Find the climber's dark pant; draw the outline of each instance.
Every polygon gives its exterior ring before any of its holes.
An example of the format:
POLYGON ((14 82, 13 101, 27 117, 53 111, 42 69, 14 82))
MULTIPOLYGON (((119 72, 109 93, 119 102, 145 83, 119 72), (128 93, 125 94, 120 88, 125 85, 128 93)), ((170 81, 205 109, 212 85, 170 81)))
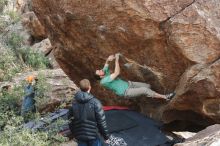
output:
POLYGON ((96 140, 86 141, 80 141, 78 142, 78 146, 102 146, 101 141, 98 137, 96 140))
POLYGON ((150 89, 151 87, 150 85, 145 83, 139 82, 133 82, 129 81, 129 83, 128 81, 129 85, 128 89, 125 92, 125 97, 129 98, 136 97, 144 95, 148 97, 154 97, 156 92, 150 89))

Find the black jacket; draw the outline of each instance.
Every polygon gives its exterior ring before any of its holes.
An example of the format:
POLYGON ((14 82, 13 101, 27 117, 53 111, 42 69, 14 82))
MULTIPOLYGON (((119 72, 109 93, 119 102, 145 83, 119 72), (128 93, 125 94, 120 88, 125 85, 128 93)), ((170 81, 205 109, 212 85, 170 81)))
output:
POLYGON ((75 99, 69 111, 68 118, 70 119, 70 123, 69 126, 72 133, 77 140, 87 141, 96 139, 98 136, 98 131, 103 136, 106 141, 109 138, 106 121, 104 111, 101 104, 99 100, 89 93, 80 91, 79 90, 76 94, 75 99))

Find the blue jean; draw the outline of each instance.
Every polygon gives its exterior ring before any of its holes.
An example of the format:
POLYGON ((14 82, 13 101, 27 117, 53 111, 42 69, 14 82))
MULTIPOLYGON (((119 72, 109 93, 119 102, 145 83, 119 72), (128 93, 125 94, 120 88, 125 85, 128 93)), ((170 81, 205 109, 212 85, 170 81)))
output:
POLYGON ((98 137, 97 139, 89 141, 78 141, 78 146, 102 146, 101 141, 98 137))

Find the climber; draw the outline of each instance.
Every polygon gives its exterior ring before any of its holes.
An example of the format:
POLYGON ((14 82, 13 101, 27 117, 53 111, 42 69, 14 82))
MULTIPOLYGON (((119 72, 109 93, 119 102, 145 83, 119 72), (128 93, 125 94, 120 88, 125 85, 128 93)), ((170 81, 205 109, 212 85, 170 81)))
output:
POLYGON ((81 90, 77 92, 75 96, 75 100, 73 101, 72 106, 69 110, 68 114, 68 118, 70 121, 69 126, 72 133, 77 140, 78 142, 78 146, 101 146, 101 140, 99 135, 103 136, 106 141, 104 142, 108 143, 109 135, 107 127, 106 119, 105 118, 105 114, 103 110, 102 105, 98 99, 93 96, 90 92, 91 88, 90 81, 87 79, 83 79, 82 81, 81 79, 79 86, 81 90))
POLYGON ((145 83, 139 82, 125 81, 121 79, 118 77, 120 73, 120 68, 119 63, 120 53, 118 53, 114 55, 110 55, 107 59, 103 69, 101 70, 96 70, 95 74, 95 78, 99 80, 100 80, 100 84, 106 88, 113 91, 116 95, 120 96, 124 96, 126 98, 130 98, 137 97, 142 95, 146 95, 148 97, 157 98, 161 99, 170 100, 175 96, 175 92, 164 95, 157 93, 149 88, 151 88, 151 86, 150 85, 145 83), (115 58, 115 68, 113 73, 111 74, 110 75, 109 66, 109 62, 114 60, 115 58))
POLYGON ((26 87, 25 85, 24 94, 25 92, 24 98, 22 104, 21 112, 21 116, 23 116, 25 122, 28 122, 31 118, 33 115, 33 113, 36 113, 35 101, 34 97, 35 99, 35 87, 34 87, 36 84, 37 79, 33 75, 26 77, 27 85, 26 87))

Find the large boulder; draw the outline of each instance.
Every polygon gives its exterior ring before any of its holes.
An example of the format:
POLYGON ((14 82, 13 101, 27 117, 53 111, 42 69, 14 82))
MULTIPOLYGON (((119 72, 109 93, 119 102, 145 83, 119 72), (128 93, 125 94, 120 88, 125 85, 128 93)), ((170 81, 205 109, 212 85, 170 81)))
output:
POLYGON ((47 39, 49 38, 45 39, 40 42, 36 43, 32 46, 31 47, 33 50, 44 54, 45 55, 49 54, 51 52, 52 48, 52 46, 49 39, 47 39))
POLYGON ((163 118, 169 121, 173 121, 176 117, 177 113, 182 115, 178 117, 178 120, 182 120, 187 116, 189 120, 190 118, 192 121, 194 116, 195 120, 199 120, 202 119, 199 124, 201 124, 205 121, 209 121, 209 123, 219 123, 220 121, 220 106, 219 108, 220 100, 219 101, 220 93, 220 69, 220 59, 218 59, 218 60, 210 64, 201 65, 199 64, 193 66, 187 70, 186 71, 182 76, 180 80, 179 84, 176 89, 177 93, 177 98, 173 99, 170 103, 169 106, 164 113, 163 118), (196 118, 195 114, 199 115, 198 114, 198 113, 204 116, 200 118, 196 118), (193 111, 195 112, 193 113, 188 111, 193 111), (183 112, 181 111, 187 111, 189 112, 183 112))
POLYGON ((47 55, 47 59, 48 58, 50 63, 52 67, 52 68, 57 69, 55 68, 60 68, 60 67, 56 60, 54 56, 54 55, 53 51, 54 52, 52 49, 51 52, 47 55))
POLYGON ((45 39, 38 43, 36 43, 30 47, 35 51, 36 51, 40 53, 43 53, 48 59, 52 68, 60 68, 59 65, 55 59, 54 55, 53 54, 53 48, 51 44, 49 39, 47 39, 49 38, 45 39))
POLYGON ((219 146, 220 144, 220 125, 218 124, 214 125, 213 125, 199 132, 194 136, 190 138, 186 139, 187 140, 183 143, 179 143, 174 145, 175 146, 219 146))
MULTIPOLYGON (((121 1, 97 0, 90 1, 84 0, 77 1, 71 0, 67 1, 59 0, 33 0, 32 6, 34 11, 47 32, 52 44, 55 57, 61 67, 72 80, 77 81, 83 78, 87 78, 91 80, 93 84, 93 93, 102 100, 104 104, 116 104, 132 106, 151 117, 169 122, 177 120, 183 120, 187 119, 198 123, 207 124, 220 121, 218 112, 220 72, 219 64, 220 50, 220 29, 219 25, 220 20, 219 15, 220 4, 214 0, 188 0, 184 1, 178 0, 164 0, 160 1, 150 0, 144 0, 140 1, 132 0, 121 1), (128 69, 122 67, 122 78, 129 80, 147 82, 151 84, 153 89, 160 93, 167 93, 176 89, 177 95, 173 101, 169 103, 162 101, 142 97, 135 100, 127 100, 117 97, 111 92, 101 88, 99 84, 93 80, 94 71, 98 68, 102 68, 107 56, 116 52, 120 52, 125 56, 134 60, 142 65, 148 66, 151 71, 134 65, 128 69)), ((122 58, 121 67, 124 63, 122 58)))
POLYGON ((42 40, 46 38, 47 36, 44 26, 42 26, 42 25, 38 19, 33 11, 29 11, 31 12, 27 12, 22 15, 22 19, 21 20, 24 27, 31 35, 34 39, 38 40, 42 40))
POLYGON ((31 11, 32 11, 31 0, 16 0, 16 5, 17 11, 21 13, 21 14, 24 13, 31 11))
POLYGON ((180 13, 170 19, 164 26, 167 34, 168 40, 169 45, 174 49, 178 49, 180 53, 194 64, 185 70, 179 81, 178 85, 176 89, 177 94, 177 98, 172 101, 167 110, 163 116, 165 120, 171 121, 175 119, 176 120, 189 119, 195 121, 199 121, 200 124, 216 123, 220 123, 220 114, 219 109, 220 86, 220 29, 219 24, 220 20, 219 16, 218 18, 220 5, 213 0, 209 1, 205 0, 199 0, 195 2, 195 3, 188 7, 180 13), (178 114, 182 115, 176 118, 178 114))

